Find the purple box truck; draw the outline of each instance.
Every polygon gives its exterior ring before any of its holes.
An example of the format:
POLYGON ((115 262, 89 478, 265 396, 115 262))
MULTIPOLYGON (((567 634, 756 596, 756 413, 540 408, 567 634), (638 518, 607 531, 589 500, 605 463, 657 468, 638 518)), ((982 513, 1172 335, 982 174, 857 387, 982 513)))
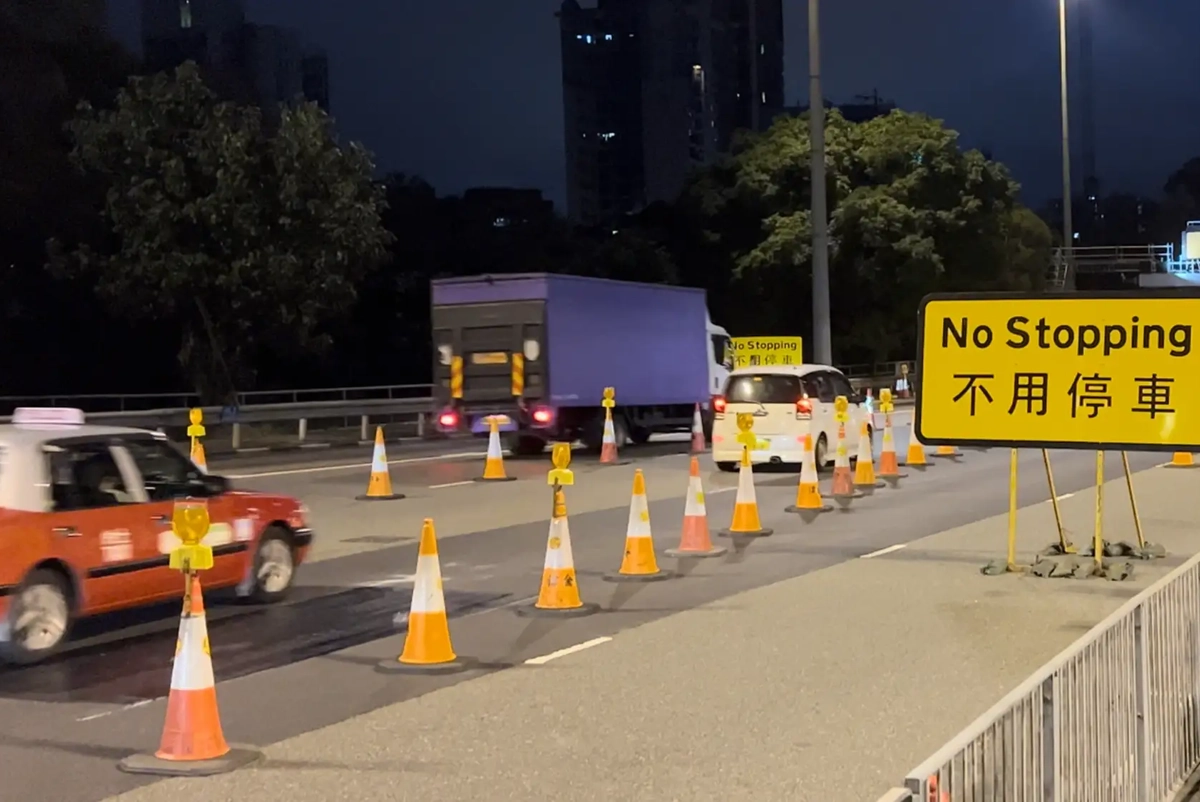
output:
POLYGON ((695 404, 701 404, 706 431, 711 431, 710 397, 720 393, 728 374, 729 334, 709 321, 704 290, 552 274, 512 274, 435 280, 431 284, 434 391, 440 429, 452 431, 468 430, 483 436, 489 429, 484 417, 495 414, 508 418, 500 428, 513 454, 540 454, 548 441, 580 441, 598 449, 602 436, 604 387, 615 387, 614 427, 619 442, 643 443, 654 433, 690 430, 695 404), (514 381, 514 354, 522 357, 518 362, 519 381, 514 381))

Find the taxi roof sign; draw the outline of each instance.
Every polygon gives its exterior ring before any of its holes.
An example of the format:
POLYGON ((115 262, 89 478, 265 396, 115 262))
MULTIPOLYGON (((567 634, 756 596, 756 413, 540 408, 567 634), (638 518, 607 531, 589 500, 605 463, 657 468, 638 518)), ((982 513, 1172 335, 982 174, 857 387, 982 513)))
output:
POLYGON ((38 427, 72 427, 85 425, 85 413, 80 409, 60 407, 20 407, 15 409, 12 418, 12 423, 19 426, 38 427))
POLYGON ((1171 451, 1200 450, 1200 343, 1192 339, 1200 317, 1200 288, 1109 292, 931 294, 922 301, 919 314, 918 387, 914 434, 924 444, 991 447, 1171 451))

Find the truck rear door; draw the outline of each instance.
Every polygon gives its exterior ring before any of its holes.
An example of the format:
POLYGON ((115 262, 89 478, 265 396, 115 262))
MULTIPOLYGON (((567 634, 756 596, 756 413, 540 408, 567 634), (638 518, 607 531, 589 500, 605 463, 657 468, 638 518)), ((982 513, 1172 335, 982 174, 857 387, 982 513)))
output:
POLYGON ((433 336, 435 351, 434 373, 440 400, 447 404, 454 400, 451 390, 451 368, 454 356, 462 358, 462 394, 458 404, 467 408, 499 408, 513 405, 518 397, 513 389, 520 389, 520 399, 533 400, 542 398, 545 392, 544 303, 540 301, 518 301, 501 303, 440 306, 433 308, 433 336), (514 353, 522 358, 521 381, 514 387, 514 353))

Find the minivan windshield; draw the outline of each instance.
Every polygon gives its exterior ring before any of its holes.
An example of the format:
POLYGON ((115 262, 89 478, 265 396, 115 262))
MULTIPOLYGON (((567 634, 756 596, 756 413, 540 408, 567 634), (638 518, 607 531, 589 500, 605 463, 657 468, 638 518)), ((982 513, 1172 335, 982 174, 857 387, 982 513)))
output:
POLYGON ((726 402, 733 403, 793 404, 803 396, 804 391, 800 377, 789 375, 756 374, 735 376, 730 378, 726 394, 726 402))

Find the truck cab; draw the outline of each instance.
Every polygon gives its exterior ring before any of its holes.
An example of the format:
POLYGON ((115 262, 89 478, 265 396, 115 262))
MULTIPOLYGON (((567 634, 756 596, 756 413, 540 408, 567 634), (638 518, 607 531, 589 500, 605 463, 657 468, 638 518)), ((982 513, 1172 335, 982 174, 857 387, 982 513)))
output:
MULTIPOLYGON (((710 317, 706 317, 706 326, 709 342, 708 350, 709 374, 709 397, 721 395, 727 380, 733 368, 733 355, 731 339, 726 329, 713 323, 710 317)), ((711 405, 711 400, 706 402, 704 408, 709 411, 711 405)))

